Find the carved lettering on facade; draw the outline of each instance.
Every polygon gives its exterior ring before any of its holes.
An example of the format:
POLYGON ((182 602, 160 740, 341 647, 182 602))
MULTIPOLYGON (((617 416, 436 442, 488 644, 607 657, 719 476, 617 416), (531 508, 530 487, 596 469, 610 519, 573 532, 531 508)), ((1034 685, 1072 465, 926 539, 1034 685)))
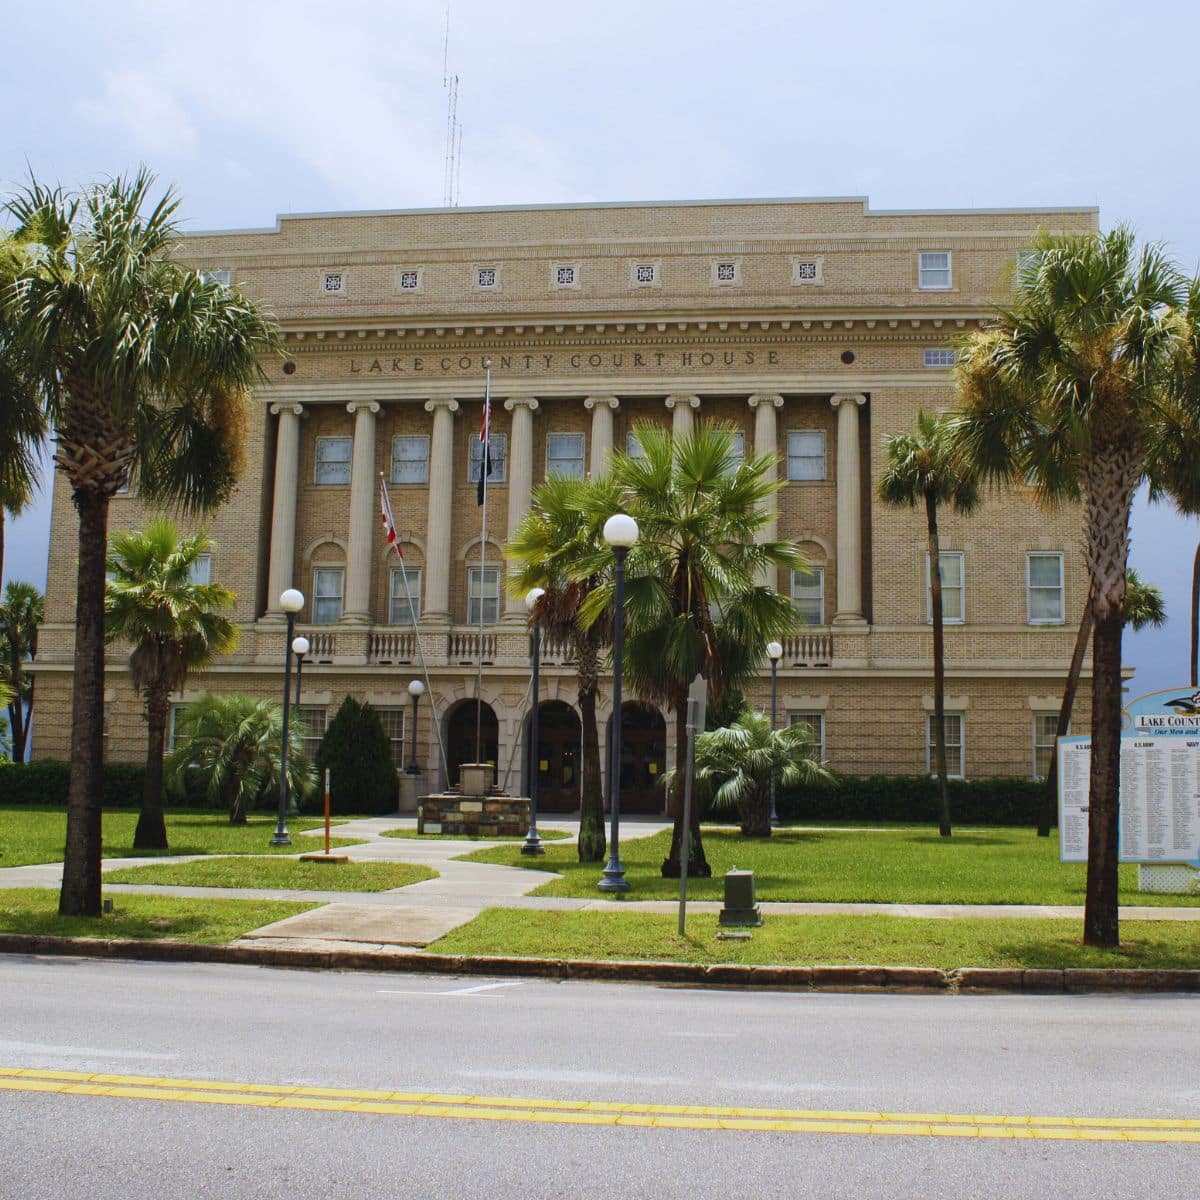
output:
MULTIPOLYGON (((758 366, 777 366, 781 363, 780 351, 755 349, 725 350, 630 351, 618 350, 545 353, 512 353, 494 356, 500 372, 533 372, 536 364, 546 371, 617 371, 629 369, 672 371, 679 370, 735 370, 758 366)), ((412 374, 433 371, 443 374, 468 374, 482 372, 484 360, 493 356, 484 354, 445 355, 431 360, 421 356, 364 359, 352 357, 348 361, 348 374, 412 374)))

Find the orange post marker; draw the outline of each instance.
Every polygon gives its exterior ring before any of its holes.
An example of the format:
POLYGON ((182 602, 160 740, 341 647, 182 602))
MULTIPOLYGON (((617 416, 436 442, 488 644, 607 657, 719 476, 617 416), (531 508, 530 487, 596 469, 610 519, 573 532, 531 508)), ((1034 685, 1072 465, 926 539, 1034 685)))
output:
POLYGON ((324 801, 324 852, 327 856, 330 852, 330 770, 327 768, 325 772, 324 801))

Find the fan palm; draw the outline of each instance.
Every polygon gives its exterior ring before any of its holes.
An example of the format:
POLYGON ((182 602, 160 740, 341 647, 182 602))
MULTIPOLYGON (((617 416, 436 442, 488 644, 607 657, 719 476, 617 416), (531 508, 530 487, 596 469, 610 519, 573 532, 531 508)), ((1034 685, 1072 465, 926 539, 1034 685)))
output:
POLYGON ((4 300, 9 335, 20 350, 55 441, 55 463, 67 481, 78 516, 76 620, 67 831, 60 913, 95 916, 100 912, 100 816, 103 719, 105 566, 109 499, 136 473, 143 500, 203 511, 225 501, 233 487, 241 445, 247 391, 262 375, 259 356, 277 351, 279 342, 270 318, 238 292, 174 261, 176 199, 170 193, 152 202, 153 177, 143 170, 132 178, 119 177, 74 196, 33 182, 7 205, 20 237, 35 250, 17 270, 4 300))
MULTIPOLYGON (((756 577, 780 567, 804 571, 808 562, 791 542, 758 540, 769 518, 762 503, 782 485, 769 475, 773 456, 761 454, 736 463, 731 429, 704 421, 679 438, 655 424, 638 424, 634 430, 642 455, 614 454, 610 474, 623 508, 639 523, 639 542, 629 553, 624 670, 632 689, 643 698, 675 710, 677 768, 686 749, 687 691, 696 675, 704 675, 710 699, 758 675, 767 641, 790 634, 800 622, 796 607, 773 587, 756 586, 756 577)), ((689 872, 698 876, 711 874, 700 835, 699 811, 694 809, 689 831, 689 872)), ((664 876, 679 875, 683 827, 682 805, 675 795, 672 846, 662 869, 664 876)), ((586 620, 612 605, 612 584, 599 586, 583 607, 586 620)), ((585 555, 580 569, 591 570, 593 560, 585 555)))
POLYGON ((11 687, 12 695, 7 701, 13 758, 18 762, 24 762, 30 715, 32 715, 34 680, 25 670, 25 663, 36 654, 38 629, 44 614, 44 596, 31 584, 11 580, 5 587, 0 609, 0 677, 11 687))
MULTIPOLYGON (((264 798, 275 795, 279 789, 283 717, 282 705, 272 700, 259 700, 240 694, 207 694, 181 710, 176 724, 177 746, 166 759, 166 781, 173 791, 185 793, 198 786, 212 805, 227 807, 231 824, 245 823, 248 811, 264 798)), ((316 787, 316 775, 303 750, 304 725, 295 717, 289 721, 288 781, 290 793, 301 803, 316 787)))
POLYGON ((205 531, 182 537, 173 522, 162 517, 143 530, 114 534, 107 566, 106 633, 109 640, 131 643, 130 672, 134 688, 144 697, 148 739, 142 806, 134 836, 134 849, 167 849, 167 838, 162 804, 163 760, 171 693, 181 690, 189 675, 206 667, 217 655, 231 651, 237 643, 237 629, 221 611, 232 608, 236 597, 221 585, 196 580, 196 569, 202 557, 210 555, 214 545, 205 531))
POLYGON ((994 323, 963 339, 957 374, 961 411, 954 434, 962 452, 986 478, 997 481, 1028 480, 1047 500, 1078 491, 1085 501, 1084 529, 1094 627, 1089 839, 1084 938, 1088 944, 1111 946, 1119 944, 1117 868, 1121 653, 1131 508, 1136 487, 1148 480, 1152 499, 1168 494, 1186 513, 1200 509, 1200 394, 1196 352, 1200 345, 1200 280, 1189 285, 1158 247, 1137 248, 1133 232, 1124 226, 1106 234, 1038 237, 1036 264, 1020 274, 1012 303, 996 312, 994 323))
POLYGON ((952 828, 946 762, 945 713, 945 673, 943 573, 938 524, 939 509, 947 505, 959 513, 971 513, 979 504, 979 492, 971 467, 954 454, 949 435, 949 421, 945 414, 930 415, 918 410, 915 432, 884 437, 884 466, 878 485, 879 498, 891 506, 914 508, 921 504, 925 511, 933 650, 934 686, 934 749, 940 801, 938 830, 943 837, 951 836, 952 828))

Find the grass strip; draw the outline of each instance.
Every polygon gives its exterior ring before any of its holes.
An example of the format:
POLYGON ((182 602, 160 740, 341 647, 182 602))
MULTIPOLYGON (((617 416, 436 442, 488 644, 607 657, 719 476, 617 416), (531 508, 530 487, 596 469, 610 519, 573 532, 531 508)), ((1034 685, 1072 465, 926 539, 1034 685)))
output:
POLYGON ((0 932, 39 935, 108 939, 163 939, 182 942, 219 944, 232 941, 255 929, 319 906, 310 902, 211 899, 199 904, 193 899, 162 896, 114 895, 114 911, 95 918, 60 916, 57 911, 59 892, 55 889, 0 889, 0 932))
MULTIPOLYGON (((1086 865, 1059 862, 1057 837, 1038 839, 1032 829, 969 827, 945 839, 927 828, 849 831, 822 829, 782 829, 767 839, 747 839, 730 830, 705 829, 703 843, 713 878, 688 880, 690 899, 723 899, 723 873, 733 868, 754 870, 757 899, 773 901, 1083 905, 1086 892, 1086 865)), ((554 845, 535 860, 521 855, 518 847, 498 846, 464 854, 465 859, 556 872, 563 877, 539 887, 533 895, 594 898, 602 863, 578 863, 573 846, 554 845)), ((660 867, 669 850, 670 834, 666 832, 621 842, 621 857, 633 899, 673 899, 678 897, 678 880, 662 878, 660 867)), ((1123 904, 1196 907, 1200 897, 1157 895, 1137 891, 1137 866, 1120 867, 1120 899, 1123 904)))
POLYGON ((689 916, 686 937, 679 939, 675 915, 490 909, 427 947, 430 953, 595 960, 629 960, 770 965, 859 965, 888 966, 1061 968, 1072 967, 1183 969, 1200 967, 1200 923, 1127 921, 1121 924, 1122 946, 1116 951, 1083 946, 1080 921, 1033 919, 930 919, 884 916, 771 917, 746 940, 719 940, 717 918, 712 913, 689 916))
MULTIPOLYGON (((434 841, 442 840, 502 842, 523 842, 526 835, 503 835, 487 837, 463 834, 418 834, 415 828, 401 828, 382 831, 383 837, 434 841)), ((559 830, 539 830, 539 836, 542 841, 554 841, 563 840, 573 837, 570 833, 559 830)))
POLYGON ((362 892, 382 892, 437 877, 437 872, 426 867, 400 863, 373 862, 325 863, 281 858, 243 855, 202 859, 184 863, 165 863, 140 867, 130 867, 104 872, 104 882, 174 886, 362 892))

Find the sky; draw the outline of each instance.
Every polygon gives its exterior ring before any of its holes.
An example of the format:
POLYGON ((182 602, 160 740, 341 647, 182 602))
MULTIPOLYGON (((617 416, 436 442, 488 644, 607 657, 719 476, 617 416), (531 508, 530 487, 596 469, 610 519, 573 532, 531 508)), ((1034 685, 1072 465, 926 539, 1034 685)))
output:
MULTIPOLYGON (((1104 228, 1127 221, 1144 239, 1163 242, 1190 275, 1200 262, 1200 171, 1192 80, 1200 7, 1184 0, 1134 6, 1102 0, 1011 0, 1003 5, 927 2, 764 0, 735 6, 729 0, 483 3, 478 1, 314 4, 308 0, 108 1, 103 4, 47 0, 8 7, 0 88, 0 190, 9 191, 29 178, 75 187, 146 163, 181 195, 185 229, 272 227, 277 213, 438 206, 443 200, 448 76, 457 76, 462 149, 457 198, 460 204, 864 195, 880 209, 1098 205, 1104 228)), ((1126 637, 1125 661, 1137 669, 1132 694, 1187 684, 1191 568, 1200 522, 1138 499, 1131 563, 1167 598, 1167 627, 1126 637)), ((49 530, 49 486, 8 531, 4 576, 44 584, 49 530)))

